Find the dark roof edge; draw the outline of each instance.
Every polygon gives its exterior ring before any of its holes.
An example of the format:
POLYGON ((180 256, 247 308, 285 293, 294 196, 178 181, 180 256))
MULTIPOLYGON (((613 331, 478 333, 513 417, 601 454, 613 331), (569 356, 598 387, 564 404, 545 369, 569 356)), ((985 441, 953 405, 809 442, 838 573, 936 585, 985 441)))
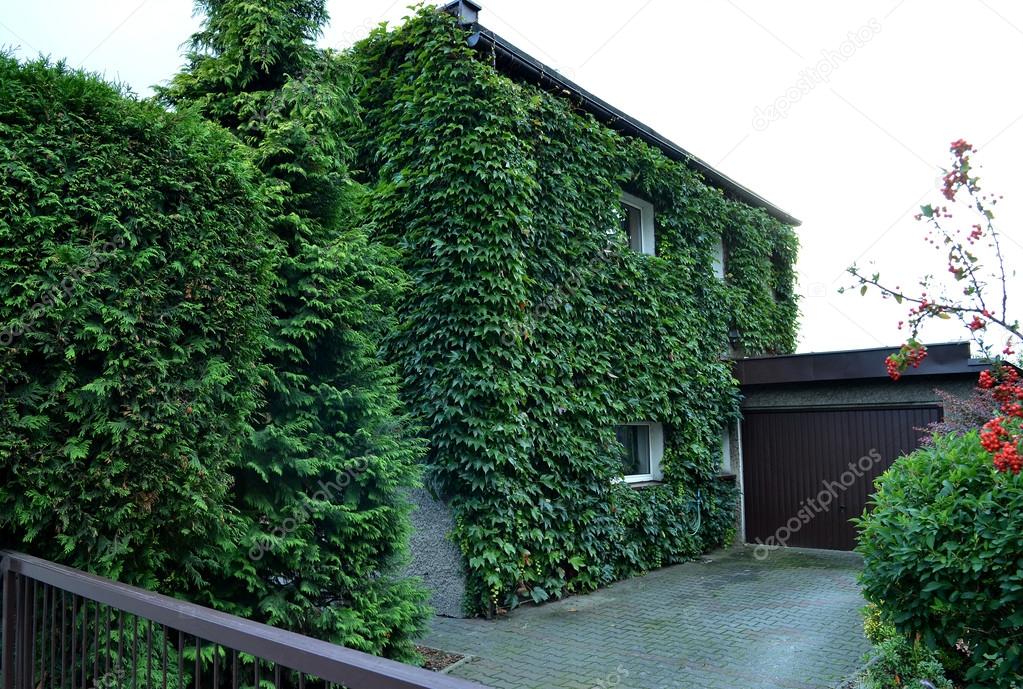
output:
MULTIPOLYGON (((761 361, 776 361, 784 359, 842 355, 849 354, 883 353, 886 355, 899 350, 901 343, 896 345, 864 348, 857 348, 841 350, 834 350, 803 352, 797 352, 788 354, 768 355, 738 358, 734 361, 754 362, 761 361)), ((968 341, 958 340, 941 342, 924 343, 930 352, 937 348, 943 349, 955 347, 961 352, 963 347, 971 345, 968 341)))
MULTIPOLYGON (((734 360, 734 375, 743 386, 858 380, 888 379, 884 364, 885 358, 899 346, 877 348, 799 354, 734 360)), ((918 368, 910 368, 902 375, 914 378, 919 377, 976 374, 989 367, 990 363, 971 358, 971 348, 968 342, 927 344, 928 355, 918 368)))
POLYGON ((550 88, 580 98, 582 108, 604 124, 625 135, 638 138, 659 149, 671 159, 683 162, 703 175, 709 183, 725 191, 736 199, 764 210, 773 217, 789 225, 799 226, 801 221, 771 203, 756 193, 737 182, 644 124, 589 92, 488 29, 477 23, 473 27, 478 33, 478 39, 472 44, 477 48, 483 44, 492 47, 499 56, 510 60, 525 71, 532 81, 541 87, 550 88))

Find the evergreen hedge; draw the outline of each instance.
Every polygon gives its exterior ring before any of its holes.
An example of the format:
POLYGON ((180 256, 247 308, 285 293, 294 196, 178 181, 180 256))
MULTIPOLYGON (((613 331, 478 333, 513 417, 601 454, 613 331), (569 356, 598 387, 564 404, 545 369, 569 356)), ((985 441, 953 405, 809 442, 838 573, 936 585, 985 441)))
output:
POLYGON ((361 78, 362 128, 353 133, 378 238, 397 250, 413 284, 399 310, 400 325, 389 344, 405 373, 405 398, 427 429, 433 478, 456 512, 456 537, 470 573, 470 609, 480 612, 599 586, 632 573, 685 559, 728 540, 735 531, 735 486, 718 479, 721 430, 738 412, 738 391, 724 358, 730 328, 736 327, 748 352, 788 352, 793 348, 796 310, 793 267, 797 244, 791 228, 707 185, 696 173, 637 140, 625 138, 576 110, 568 98, 509 80, 466 44, 468 35, 447 15, 427 7, 397 30, 378 29, 352 53, 361 78), (613 432, 614 424, 644 419, 665 423, 664 485, 637 491, 613 479, 620 474, 620 453, 613 432), (653 203, 657 211, 657 256, 638 255, 617 234, 620 191, 631 191, 653 203), (722 235, 730 249, 727 280, 716 280, 712 267, 714 247, 722 235), (685 516, 700 495, 704 528, 694 535, 685 516))
POLYGON ((408 660, 415 657, 413 639, 421 632, 427 615, 422 587, 401 575, 410 525, 405 490, 417 483, 421 446, 400 405, 396 372, 379 357, 380 339, 395 327, 393 305, 408 281, 390 250, 367 239, 361 220, 362 189, 352 181, 347 168, 353 154, 339 134, 358 119, 350 66, 336 54, 317 49, 312 42, 327 19, 323 0, 269 0, 258 3, 229 0, 199 0, 195 7, 206 16, 201 30, 192 38, 188 65, 160 95, 173 106, 192 108, 234 132, 255 154, 257 163, 282 196, 269 227, 284 248, 273 285, 271 341, 265 356, 267 406, 243 452, 235 498, 242 547, 225 558, 210 601, 234 613, 370 652, 408 660))
POLYGON ((259 406, 259 359, 270 323, 268 304, 276 246, 267 226, 267 208, 275 201, 245 148, 227 133, 188 113, 169 113, 154 104, 139 101, 89 75, 40 61, 22 64, 0 56, 0 539, 5 545, 124 581, 174 592, 196 587, 218 554, 215 543, 229 537, 228 493, 249 417, 259 406))

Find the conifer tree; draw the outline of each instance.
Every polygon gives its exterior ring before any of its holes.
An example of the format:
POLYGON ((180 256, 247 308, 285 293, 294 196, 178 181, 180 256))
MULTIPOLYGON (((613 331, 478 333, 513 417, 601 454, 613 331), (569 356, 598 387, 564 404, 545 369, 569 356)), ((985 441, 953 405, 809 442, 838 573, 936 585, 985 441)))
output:
POLYGON ((92 75, 44 60, 21 62, 0 54, 0 250, 0 545, 127 583, 173 594, 204 586, 204 574, 221 554, 230 507, 231 479, 250 420, 261 401, 259 366, 271 321, 269 307, 277 241, 267 228, 274 194, 237 138, 191 113, 170 113, 92 75))
POLYGON ((317 49, 313 42, 327 18, 323 0, 197 0, 197 10, 206 16, 200 31, 192 37, 187 67, 159 92, 163 101, 177 108, 193 108, 229 129, 256 152, 257 165, 276 183, 280 204, 271 226, 285 248, 275 287, 273 340, 265 362, 267 405, 246 448, 243 465, 235 473, 240 540, 210 592, 211 602, 234 612, 373 653, 408 659, 415 653, 411 642, 426 618, 420 586, 398 575, 409 528, 404 491, 415 479, 420 446, 407 429, 398 400, 396 373, 378 358, 380 337, 392 326, 392 306, 405 280, 387 250, 369 241, 358 220, 360 190, 347 173, 352 151, 337 135, 358 116, 352 90, 353 73, 340 55, 317 49))

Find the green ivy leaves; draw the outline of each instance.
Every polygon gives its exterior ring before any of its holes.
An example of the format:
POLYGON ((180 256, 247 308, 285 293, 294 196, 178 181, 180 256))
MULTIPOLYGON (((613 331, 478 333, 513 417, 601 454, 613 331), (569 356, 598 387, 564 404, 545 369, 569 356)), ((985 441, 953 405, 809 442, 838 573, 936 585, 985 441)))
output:
POLYGON ((455 539, 464 553, 470 577, 470 609, 479 612, 601 586, 623 576, 687 558, 732 538, 735 513, 735 485, 718 479, 720 429, 737 414, 738 392, 723 357, 733 326, 749 352, 791 351, 795 333, 794 236, 790 228, 707 187, 697 174, 638 141, 627 139, 574 110, 570 101, 509 79, 471 49, 451 18, 430 8, 395 30, 377 29, 351 55, 362 81, 363 126, 351 134, 370 194, 368 213, 377 237, 398 250, 413 286, 399 309, 400 327, 390 339, 390 351, 405 373, 405 399, 426 426, 431 472, 457 513, 455 539), (665 486, 638 490, 616 482, 621 464, 612 426, 637 419, 662 422, 666 426, 665 486), (623 189, 652 202, 656 209, 658 256, 638 255, 613 238, 623 189), (699 487, 705 497, 702 532, 691 536, 682 517, 699 487), (722 284, 710 268, 715 244, 723 235, 729 246, 729 278, 722 284))

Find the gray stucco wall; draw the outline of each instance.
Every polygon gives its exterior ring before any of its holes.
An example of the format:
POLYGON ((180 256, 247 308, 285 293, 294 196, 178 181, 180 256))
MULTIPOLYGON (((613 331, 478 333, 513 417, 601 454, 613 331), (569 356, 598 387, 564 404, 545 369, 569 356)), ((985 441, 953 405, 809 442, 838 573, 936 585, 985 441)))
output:
POLYGON ((430 603, 438 615, 453 617, 464 617, 463 604, 465 593, 465 581, 461 555, 457 547, 448 537, 455 525, 449 508, 445 503, 433 499, 425 489, 415 489, 408 495, 414 507, 411 517, 413 529, 410 539, 411 561, 406 569, 406 574, 422 578, 431 595, 430 603))
POLYGON ((867 381, 845 381, 759 386, 751 386, 743 389, 744 399, 742 403, 742 409, 775 409, 799 407, 825 407, 864 406, 894 404, 933 404, 940 401, 934 391, 937 388, 958 396, 968 396, 976 385, 977 377, 973 373, 961 376, 907 377, 897 381, 882 379, 867 381))

